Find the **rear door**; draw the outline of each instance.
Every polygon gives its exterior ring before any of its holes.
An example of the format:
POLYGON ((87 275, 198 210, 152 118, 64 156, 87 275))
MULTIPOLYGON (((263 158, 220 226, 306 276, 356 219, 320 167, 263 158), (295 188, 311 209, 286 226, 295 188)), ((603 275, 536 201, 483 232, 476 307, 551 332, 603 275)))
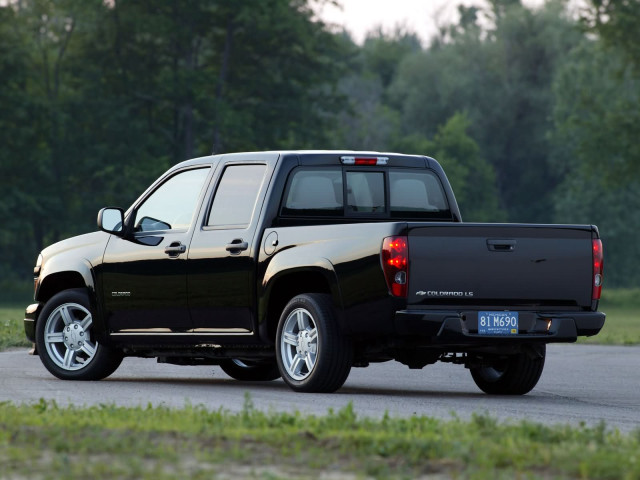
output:
POLYGON ((188 280, 189 302, 194 333, 202 335, 251 335, 254 329, 256 257, 259 244, 256 231, 266 191, 275 163, 262 160, 238 160, 235 156, 233 161, 222 163, 220 174, 204 217, 204 223, 195 233, 190 246, 188 262, 188 280))

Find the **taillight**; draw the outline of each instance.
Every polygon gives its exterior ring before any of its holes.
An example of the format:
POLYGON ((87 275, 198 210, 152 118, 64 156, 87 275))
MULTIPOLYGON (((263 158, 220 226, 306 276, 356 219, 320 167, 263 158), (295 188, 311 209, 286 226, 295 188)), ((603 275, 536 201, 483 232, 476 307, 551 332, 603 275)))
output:
POLYGON ((393 237, 387 237, 384 239, 381 253, 383 269, 389 289, 394 296, 399 297, 407 297, 408 271, 408 240, 406 236, 397 236, 393 237))
POLYGON ((592 300, 599 300, 601 296, 603 277, 603 247, 600 239, 593 239, 592 242, 593 275, 592 296, 592 300))
POLYGON ((345 156, 340 157, 342 164, 347 165, 361 165, 365 166, 388 165, 388 157, 365 157, 345 156))

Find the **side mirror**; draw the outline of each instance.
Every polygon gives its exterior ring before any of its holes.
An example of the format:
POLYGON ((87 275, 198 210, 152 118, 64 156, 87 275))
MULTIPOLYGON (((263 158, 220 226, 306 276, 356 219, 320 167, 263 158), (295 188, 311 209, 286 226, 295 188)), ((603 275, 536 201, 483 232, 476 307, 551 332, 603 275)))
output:
POLYGON ((113 234, 118 236, 122 236, 124 229, 124 212, 121 208, 111 207, 106 207, 99 211, 97 219, 97 225, 99 229, 108 233, 113 234))

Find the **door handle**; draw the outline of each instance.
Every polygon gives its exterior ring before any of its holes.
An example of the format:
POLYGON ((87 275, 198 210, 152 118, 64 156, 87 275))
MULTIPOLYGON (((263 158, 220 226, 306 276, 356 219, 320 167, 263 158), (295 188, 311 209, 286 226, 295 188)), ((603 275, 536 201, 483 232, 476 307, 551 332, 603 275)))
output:
POLYGON ((171 257, 177 257, 181 254, 186 252, 186 245, 182 244, 182 243, 178 241, 177 242, 173 242, 168 246, 164 248, 166 249, 163 251, 171 257))
POLYGON ((487 246, 490 251, 503 252, 514 252, 517 242, 515 239, 488 239, 486 242, 487 246))
POLYGON ((230 252, 232 254, 238 254, 242 251, 244 251, 248 249, 248 242, 243 241, 242 239, 234 239, 232 242, 226 245, 226 250, 230 252))

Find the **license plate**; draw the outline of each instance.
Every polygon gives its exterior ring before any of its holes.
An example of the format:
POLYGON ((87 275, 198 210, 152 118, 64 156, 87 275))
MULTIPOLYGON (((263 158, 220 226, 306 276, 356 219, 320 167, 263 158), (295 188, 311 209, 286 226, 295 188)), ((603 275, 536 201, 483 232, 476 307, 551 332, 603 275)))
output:
POLYGON ((518 323, 519 321, 518 312, 500 311, 480 311, 478 314, 478 334, 485 335, 518 335, 518 323))

